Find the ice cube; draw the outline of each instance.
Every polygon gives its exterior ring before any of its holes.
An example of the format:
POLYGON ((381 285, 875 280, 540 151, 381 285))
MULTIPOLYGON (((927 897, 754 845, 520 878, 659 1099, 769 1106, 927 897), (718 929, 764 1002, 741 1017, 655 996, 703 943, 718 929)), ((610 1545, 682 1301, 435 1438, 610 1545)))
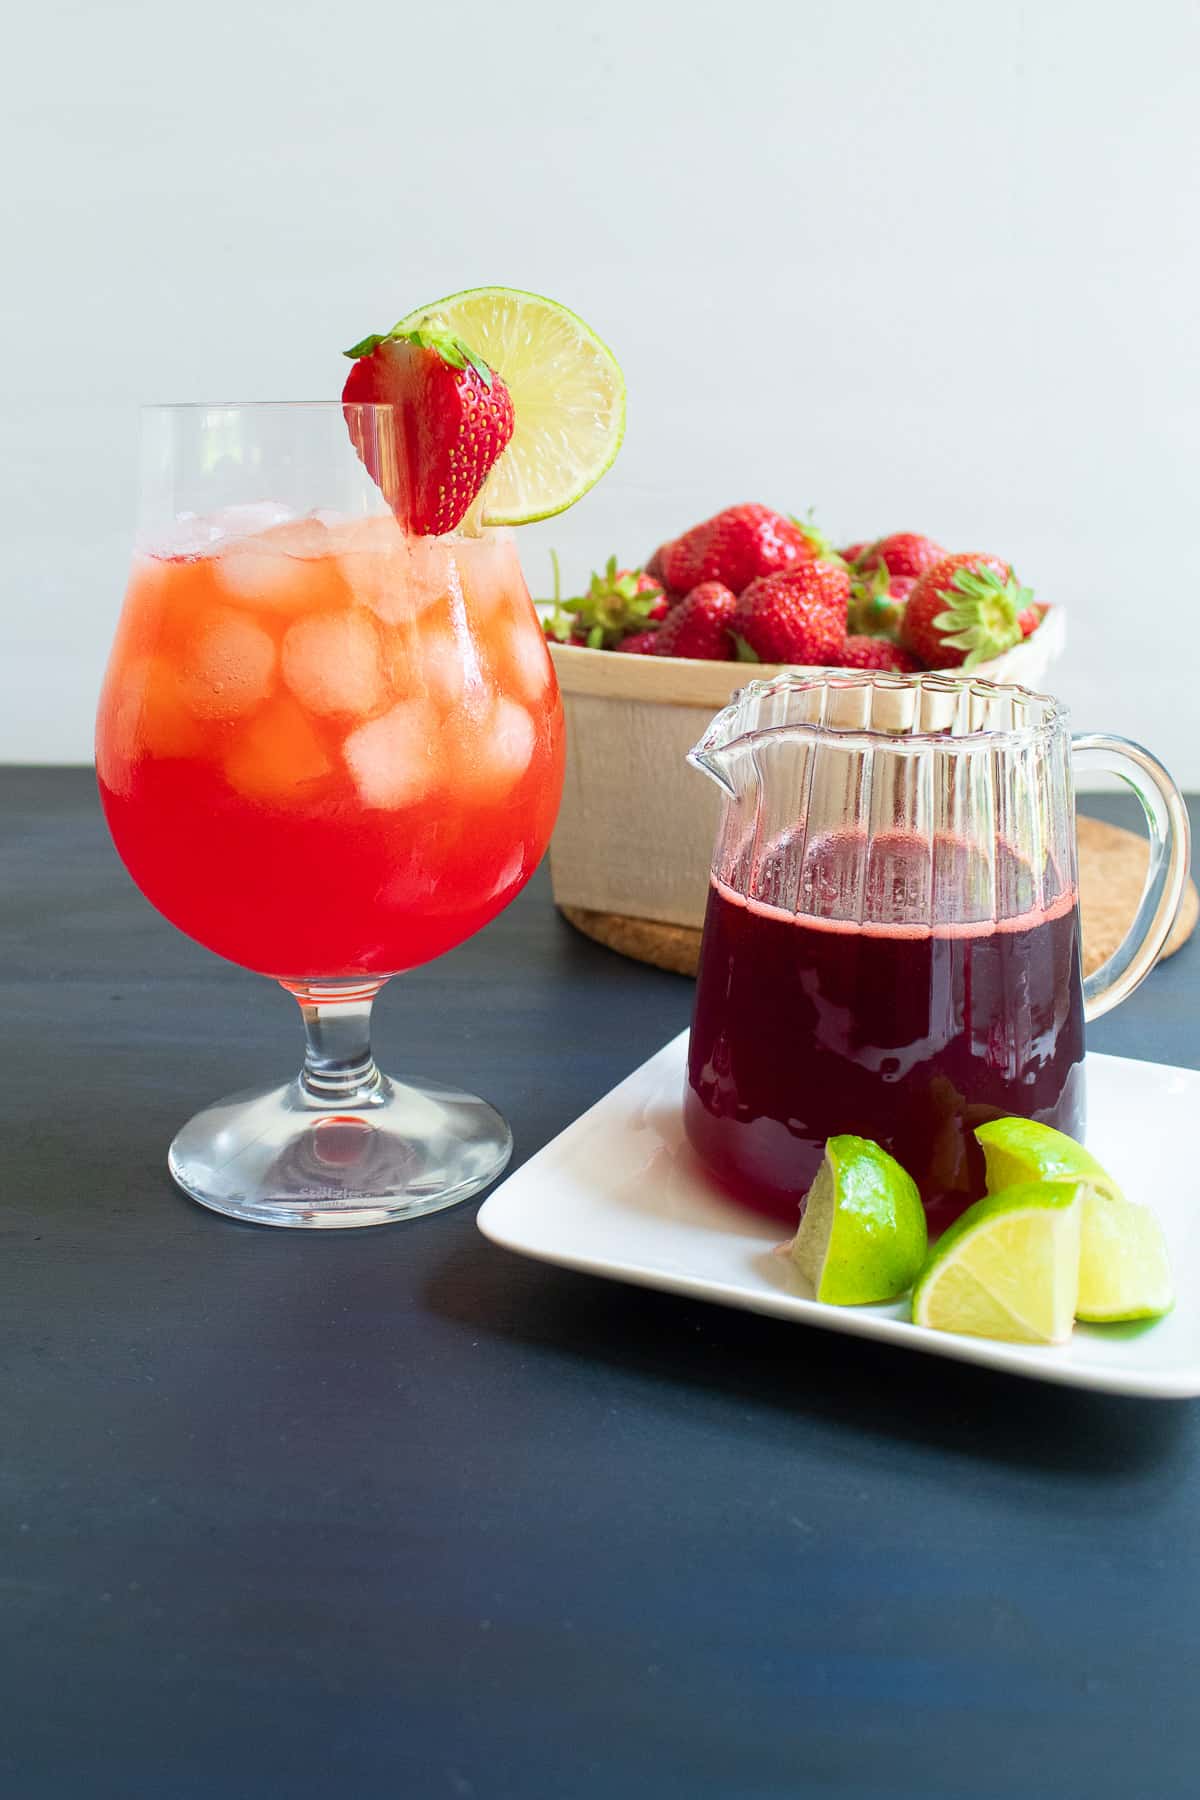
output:
POLYGON ((213 517, 221 532, 222 541, 231 542, 247 538, 281 526, 298 517, 293 509, 282 503, 264 501, 232 505, 220 510, 213 517))
POLYGON ((279 805, 303 803, 310 797, 312 784, 331 774, 335 765, 307 715, 294 700, 285 695, 274 699, 236 732, 224 762, 224 773, 231 786, 245 797, 279 805))
POLYGON ((344 743, 344 756, 365 806, 376 808, 402 808, 421 800, 439 781, 438 742, 439 719, 435 707, 426 700, 415 699, 400 702, 383 715, 351 732, 344 743))
POLYGON ((473 623, 480 624, 502 609, 512 610, 514 600, 519 599, 523 607, 527 601, 524 580, 514 543, 507 533, 493 533, 481 538, 457 540, 455 550, 461 581, 465 591, 467 611, 473 623))
POLYGON ((287 631, 282 644, 282 667, 285 684, 306 709, 317 715, 367 715, 379 705, 384 693, 384 679, 377 632, 372 620, 359 610, 313 614, 294 623, 287 631))
POLYGON ((544 634, 530 608, 529 617, 506 623, 500 636, 501 664, 499 673, 502 685, 523 700, 536 703, 543 699, 552 676, 552 668, 544 634))
POLYGON ((449 627, 433 622, 418 628, 397 627, 384 633, 390 683, 397 696, 428 697, 444 712, 460 703, 469 677, 482 686, 482 679, 473 641, 464 630, 458 637, 449 627))
POLYGON ((357 535, 351 548, 343 548, 338 563, 354 597, 389 625, 412 619, 448 595, 461 601, 462 591, 452 550, 439 540, 407 538, 392 521, 372 519, 355 528, 357 535))
POLYGON ((448 710, 461 700, 469 671, 477 666, 471 653, 473 645, 462 646, 450 632, 430 630, 421 634, 419 641, 419 665, 417 674, 426 694, 443 710, 448 710))
POLYGON ((115 664, 106 679, 97 724, 96 767, 101 778, 114 792, 129 792, 134 768, 143 758, 187 758, 202 748, 203 730, 183 705, 177 669, 168 659, 147 654, 124 664, 115 664))
POLYGON ((342 520, 335 528, 338 552, 353 553, 395 552, 404 548, 407 541, 406 535, 393 516, 388 513, 342 520))
POLYGON ((273 610, 299 610, 329 596, 320 589, 335 580, 340 598, 345 591, 329 553, 330 531, 321 521, 311 517, 289 522, 226 547, 217 546, 214 565, 218 579, 230 596, 244 603, 273 610), (329 568, 313 567, 325 559, 329 568), (329 582, 314 579, 328 574, 329 582))
POLYGON ((503 786, 505 791, 514 786, 524 773, 532 757, 536 741, 536 728, 527 710, 507 697, 501 697, 496 703, 490 727, 487 759, 492 779, 503 786))
MULTIPOLYGON (((464 718, 456 737, 456 763, 454 789, 471 803, 494 804, 504 799, 524 775, 533 755, 537 735, 534 723, 526 708, 503 696, 497 699, 482 723, 474 725, 464 718)), ((456 714, 452 716, 447 729, 453 731, 456 714)))
POLYGON ((295 518, 293 510, 283 504, 267 501, 233 505, 207 515, 199 515, 191 511, 179 512, 171 523, 146 534, 141 546, 149 554, 164 557, 192 557, 209 554, 222 545, 229 545, 295 518))
POLYGON ((272 637, 259 625, 230 608, 218 607, 207 613, 188 641, 179 673, 180 692, 188 709, 199 719, 226 720, 243 716, 269 697, 275 683, 276 651, 272 637))

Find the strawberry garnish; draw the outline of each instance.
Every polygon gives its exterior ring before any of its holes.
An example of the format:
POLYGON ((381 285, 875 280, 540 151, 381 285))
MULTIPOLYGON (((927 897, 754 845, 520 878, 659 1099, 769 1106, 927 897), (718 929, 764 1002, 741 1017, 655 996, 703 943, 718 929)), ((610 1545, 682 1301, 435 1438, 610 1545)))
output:
POLYGON ((875 669, 901 673, 915 673, 923 666, 912 654, 902 647, 884 638, 854 634, 847 636, 836 660, 837 666, 865 670, 875 669))
POLYGON ((655 553, 667 589, 687 594, 703 582, 716 580, 737 594, 753 580, 797 562, 812 560, 817 551, 814 530, 756 503, 729 508, 687 532, 655 553))
POLYGON ((654 654, 658 634, 655 630, 648 630, 632 633, 615 646, 617 653, 649 655, 654 654))
POLYGON ((867 541, 859 541, 840 549, 837 553, 843 561, 850 565, 857 563, 860 557, 871 547, 867 541))
POLYGON ((850 591, 850 577, 842 565, 816 560, 755 580, 740 595, 732 627, 738 642, 739 658, 772 663, 826 664, 836 662, 847 634, 847 614, 850 591))
POLYGON ((887 535, 866 547, 859 547, 859 556, 855 559, 863 569, 872 569, 882 565, 891 576, 918 578, 946 556, 947 552, 930 538, 916 533, 904 532, 887 535))
POLYGON ((404 529, 420 536, 452 531, 464 517, 512 435, 514 422, 512 402, 503 380, 457 336, 432 320, 414 329, 369 336, 345 353, 355 362, 342 393, 348 429, 357 452, 404 529), (379 415, 354 410, 366 402, 391 407, 392 413, 379 415))
POLYGON ((959 667, 969 670, 1022 641, 1021 615, 1033 602, 1032 592, 1018 584, 1008 564, 994 557, 971 553, 945 557, 920 577, 906 603, 900 632, 902 644, 930 667, 959 667))
POLYGON ((732 660, 735 647, 728 628, 738 605, 737 596, 724 584, 710 580, 697 585, 672 607, 656 632, 653 651, 655 655, 708 660, 732 660))

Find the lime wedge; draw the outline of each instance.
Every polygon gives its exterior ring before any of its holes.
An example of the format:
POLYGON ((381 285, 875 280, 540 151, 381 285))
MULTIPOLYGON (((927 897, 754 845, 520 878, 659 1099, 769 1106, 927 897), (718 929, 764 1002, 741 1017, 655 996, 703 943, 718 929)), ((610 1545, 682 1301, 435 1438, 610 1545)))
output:
POLYGON ((501 375, 511 394, 515 417, 514 435, 489 476, 484 496, 484 524, 515 525, 549 517, 568 508, 598 481, 617 457, 625 427, 625 383, 612 352, 581 319, 561 305, 537 295, 500 286, 466 290, 420 308, 401 321, 398 329, 412 329, 432 316, 443 322, 501 375))
POLYGON ((1159 1223, 1149 1208, 1129 1201, 1110 1175, 1087 1150, 1065 1134, 1037 1122, 1013 1117, 994 1121, 977 1129, 975 1135, 985 1151, 987 1188, 995 1193, 1017 1182, 1041 1179, 1078 1179, 1083 1187, 1079 1287, 1076 1317, 1089 1322, 1116 1322, 1159 1317, 1175 1303, 1166 1245, 1159 1223))
POLYGON ((1083 1146, 1064 1133, 1036 1121, 1018 1117, 997 1119, 977 1128, 974 1134, 985 1153, 987 1192, 996 1193, 1021 1182, 1077 1178, 1086 1182, 1091 1190, 1119 1196, 1121 1190, 1095 1158, 1083 1146))
POLYGON ((840 1305, 868 1304, 893 1299, 908 1289, 921 1266, 927 1249, 926 1219, 916 1184, 900 1165, 875 1142, 847 1134, 828 1139, 823 1162, 810 1188, 801 1222, 791 1248, 792 1259, 812 1284, 817 1300, 840 1305))
POLYGON ((1173 1285, 1165 1241, 1160 1224, 1151 1210, 1117 1195, 1088 1192, 1083 1203, 1079 1290, 1075 1316, 1083 1321, 1109 1323, 1160 1317, 1174 1305, 1173 1285))
POLYGON ((970 1335, 1037 1344, 1064 1342, 1071 1334, 1079 1283, 1082 1185, 1078 1181, 1026 1182, 975 1202, 937 1242, 912 1291, 912 1316, 915 1324, 970 1335))

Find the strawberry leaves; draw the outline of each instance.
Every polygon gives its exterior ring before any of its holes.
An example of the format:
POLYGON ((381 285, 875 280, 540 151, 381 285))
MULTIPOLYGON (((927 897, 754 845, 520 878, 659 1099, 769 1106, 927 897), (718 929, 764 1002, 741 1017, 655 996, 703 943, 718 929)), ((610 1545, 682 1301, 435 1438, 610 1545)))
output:
POLYGON ((565 600, 560 599, 558 563, 552 552, 555 574, 554 611, 546 622, 546 633, 559 642, 582 642, 591 649, 613 649, 632 633, 656 629, 664 608, 664 589, 642 571, 619 568, 616 556, 610 556, 603 571, 592 574, 585 594, 565 600))
POLYGON ((941 591, 947 605, 931 621, 949 647, 966 652, 963 668, 968 671, 1020 642, 1023 636, 1019 616, 1033 601, 1032 591, 1021 586, 1011 574, 1004 578, 985 566, 974 570, 963 568, 957 570, 949 587, 941 591))
POLYGON ((399 323, 388 334, 371 334, 343 353, 350 360, 359 360, 371 356, 384 343, 408 343, 420 348, 434 350, 449 367, 461 370, 471 367, 490 391, 494 382, 493 370, 465 341, 452 331, 434 315, 427 315, 415 328, 405 329, 399 323))

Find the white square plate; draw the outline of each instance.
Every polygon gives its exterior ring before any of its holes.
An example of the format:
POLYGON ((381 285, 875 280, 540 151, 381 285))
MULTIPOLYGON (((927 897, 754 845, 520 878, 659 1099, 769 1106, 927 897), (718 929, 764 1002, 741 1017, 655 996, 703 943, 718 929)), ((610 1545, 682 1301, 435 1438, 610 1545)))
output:
POLYGON ((478 1226, 489 1239, 519 1254, 593 1274, 664 1290, 1050 1381, 1119 1393, 1159 1397, 1200 1395, 1200 1221, 1195 1136, 1200 1123, 1200 1071, 1094 1054, 1087 1056, 1089 1147, 1134 1199, 1152 1203, 1167 1236, 1179 1300, 1172 1314, 1148 1326, 1077 1327, 1069 1344, 1036 1348, 935 1331, 911 1324, 907 1302, 843 1309, 818 1301, 790 1260, 773 1254, 783 1228, 729 1203, 715 1190, 684 1138, 681 1110, 688 1037, 684 1031, 500 1185, 479 1209, 478 1226))

